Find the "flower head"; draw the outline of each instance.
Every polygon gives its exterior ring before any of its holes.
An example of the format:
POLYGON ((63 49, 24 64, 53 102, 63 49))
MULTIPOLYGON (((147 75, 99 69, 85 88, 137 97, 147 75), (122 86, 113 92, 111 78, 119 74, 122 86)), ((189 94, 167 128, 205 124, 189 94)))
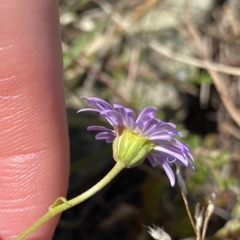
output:
POLYGON ((137 118, 134 111, 121 105, 117 104, 112 105, 102 99, 94 97, 93 98, 81 97, 84 101, 90 104, 94 108, 85 108, 78 111, 78 112, 89 111, 93 111, 97 112, 107 120, 114 129, 110 129, 102 126, 90 126, 86 129, 91 130, 101 131, 94 137, 98 140, 104 139, 107 143, 113 143, 113 156, 116 161, 121 161, 128 167, 132 167, 142 162, 147 157, 153 167, 161 165, 165 171, 169 179, 172 186, 175 184, 175 176, 170 166, 174 163, 193 168, 193 158, 188 147, 183 143, 173 137, 176 136, 182 136, 181 132, 176 129, 176 125, 168 122, 164 122, 156 118, 155 114, 157 110, 155 107, 147 107, 141 111, 137 118))

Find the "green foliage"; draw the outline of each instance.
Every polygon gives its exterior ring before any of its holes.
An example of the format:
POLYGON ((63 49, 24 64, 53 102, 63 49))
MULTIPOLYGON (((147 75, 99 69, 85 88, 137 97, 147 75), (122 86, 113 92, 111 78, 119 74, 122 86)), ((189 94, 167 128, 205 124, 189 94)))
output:
POLYGON ((220 229, 216 234, 216 236, 226 239, 225 238, 230 235, 231 236, 236 236, 236 240, 240 234, 240 220, 239 222, 240 216, 240 199, 238 196, 238 200, 233 210, 232 217, 225 225, 225 226, 220 229))
POLYGON ((196 158, 195 156, 195 164, 194 162, 195 170, 193 174, 192 172, 191 178, 188 178, 187 181, 187 186, 189 190, 189 192, 192 192, 197 188, 203 184, 208 180, 210 171, 207 165, 203 164, 203 163, 200 158, 196 158))
POLYGON ((70 7, 68 9, 69 12, 74 12, 76 11, 90 2, 92 1, 90 0, 77 0, 74 4, 70 5, 70 7))
POLYGON ((212 80, 209 74, 205 71, 202 71, 198 73, 195 77, 195 78, 190 79, 190 83, 197 84, 207 83, 211 84, 212 82, 212 80))
POLYGON ((64 55, 63 57, 64 67, 66 69, 71 65, 78 56, 82 53, 89 43, 90 42, 93 40, 97 33, 101 32, 106 25, 107 21, 109 21, 110 16, 109 15, 105 17, 102 20, 97 23, 95 29, 92 31, 79 36, 72 44, 68 50, 64 55))

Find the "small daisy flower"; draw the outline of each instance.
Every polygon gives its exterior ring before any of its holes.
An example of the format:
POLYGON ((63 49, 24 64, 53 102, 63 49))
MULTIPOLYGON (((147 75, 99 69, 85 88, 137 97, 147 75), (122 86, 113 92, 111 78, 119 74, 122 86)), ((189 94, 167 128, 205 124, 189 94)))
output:
POLYGON ((164 122, 156 118, 155 114, 157 110, 155 107, 145 107, 137 117, 133 110, 118 104, 114 104, 112 105, 102 99, 94 97, 90 98, 86 97, 81 97, 85 102, 91 105, 94 108, 85 108, 78 111, 78 112, 91 111, 97 112, 107 120, 112 127, 112 130, 103 126, 90 126, 86 129, 90 130, 99 131, 99 133, 94 137, 98 140, 104 140, 108 143, 113 143, 113 156, 116 161, 120 161, 127 167, 133 167, 143 162, 146 157, 147 157, 153 167, 161 165, 165 171, 169 179, 172 186, 175 184, 175 176, 171 168, 174 163, 193 169, 193 158, 187 145, 173 137, 176 136, 182 136, 182 133, 176 130, 176 125, 168 122, 164 122))

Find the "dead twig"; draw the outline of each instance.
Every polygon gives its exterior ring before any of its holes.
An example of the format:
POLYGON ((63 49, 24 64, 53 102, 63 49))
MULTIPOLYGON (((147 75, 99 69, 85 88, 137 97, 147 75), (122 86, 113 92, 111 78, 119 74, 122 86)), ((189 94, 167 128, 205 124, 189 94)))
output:
POLYGON ((128 75, 126 82, 126 91, 125 93, 128 99, 129 100, 135 85, 136 80, 138 71, 139 63, 140 51, 140 47, 137 43, 137 45, 133 47, 131 52, 130 59, 128 75))
POLYGON ((203 60, 192 57, 177 53, 168 48, 156 41, 155 40, 151 40, 148 44, 152 49, 164 56, 170 59, 180 62, 188 64, 192 66, 199 67, 199 68, 208 69, 227 74, 233 75, 240 76, 240 69, 238 68, 233 67, 225 65, 212 62, 211 61, 203 60))
MULTIPOLYGON (((177 182, 179 187, 181 191, 181 193, 186 209, 188 215, 193 228, 195 232, 196 236, 200 236, 200 234, 196 226, 192 215, 190 210, 187 198, 187 190, 185 182, 181 175, 180 169, 178 165, 177 168, 176 174, 177 180, 177 182)), ((198 237, 197 240, 200 240, 198 237)))
POLYGON ((194 41, 198 50, 198 55, 203 59, 205 64, 205 68, 208 72, 212 79, 214 83, 222 101, 226 109, 231 117, 239 127, 240 125, 240 112, 230 99, 226 92, 228 88, 227 84, 223 77, 218 72, 211 68, 211 64, 208 63, 210 63, 209 58, 210 51, 208 46, 202 39, 202 37, 200 33, 189 15, 189 13, 187 5, 187 1, 186 0, 185 12, 186 22, 188 30, 194 41))
MULTIPOLYGON (((208 60, 203 60, 192 57, 177 53, 166 47, 154 40, 152 40, 147 43, 149 47, 162 55, 170 59, 191 65, 197 67, 205 69, 210 69, 219 72, 232 75, 240 76, 240 69, 238 68, 212 62, 208 60)), ((127 33, 131 36, 134 37, 133 33, 130 20, 127 20, 119 14, 115 12, 114 11, 111 5, 107 2, 103 0, 94 0, 94 2, 100 6, 107 14, 112 14, 112 20, 118 25, 127 33)), ((147 44, 143 41, 140 42, 145 45, 147 44)), ((139 37, 137 40, 139 41, 139 37)))

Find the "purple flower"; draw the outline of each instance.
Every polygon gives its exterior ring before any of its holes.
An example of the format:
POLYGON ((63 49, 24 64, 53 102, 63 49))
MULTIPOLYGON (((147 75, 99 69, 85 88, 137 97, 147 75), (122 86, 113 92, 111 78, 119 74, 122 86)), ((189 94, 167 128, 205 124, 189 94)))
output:
POLYGON ((101 131, 94 137, 98 140, 104 139, 108 143, 113 143, 113 149, 119 152, 113 155, 116 161, 126 158, 125 162, 128 168, 142 162, 147 157, 153 167, 161 165, 165 171, 169 179, 172 186, 175 184, 175 176, 170 166, 174 163, 182 165, 193 169, 193 158, 187 145, 173 137, 176 136, 182 136, 182 133, 176 130, 176 125, 168 122, 164 122, 154 116, 157 110, 155 107, 147 107, 136 117, 135 111, 117 104, 110 105, 109 103, 99 98, 94 97, 92 98, 82 97, 83 100, 93 106, 93 108, 85 108, 78 111, 78 112, 89 111, 93 111, 97 112, 107 120, 114 129, 110 129, 102 126, 90 126, 86 129, 91 130, 101 131), (143 154, 138 158, 138 153, 143 154), (134 163, 128 163, 134 159, 134 163))

